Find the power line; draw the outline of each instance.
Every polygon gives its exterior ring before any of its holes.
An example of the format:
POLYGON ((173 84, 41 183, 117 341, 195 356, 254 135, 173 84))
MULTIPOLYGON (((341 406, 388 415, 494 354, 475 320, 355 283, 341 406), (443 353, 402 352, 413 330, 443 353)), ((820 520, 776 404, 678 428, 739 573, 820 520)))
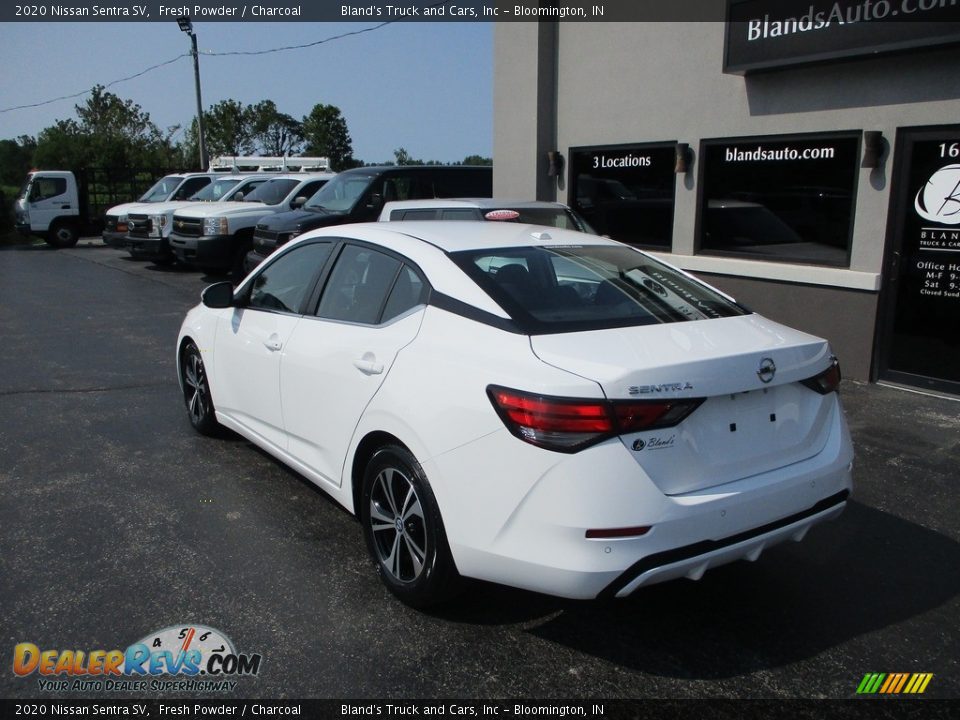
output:
MULTIPOLYGON (((35 103, 5 108, 0 109, 0 113, 4 113, 16 110, 45 106, 62 100, 71 99, 83 96, 92 91, 88 89, 83 91, 69 95, 61 96, 53 99, 35 103)), ((191 53, 185 53, 171 59, 145 69, 133 75, 112 81, 103 85, 104 88, 108 88, 119 83, 131 80, 141 76, 147 73, 173 63, 185 57, 190 57, 191 53)))
POLYGON ((345 33, 309 43, 254 51, 227 51, 223 52, 205 51, 200 51, 203 56, 254 56, 307 48, 316 46, 333 41, 374 31, 382 28, 392 23, 394 21, 386 21, 374 26, 358 30, 345 33))
MULTIPOLYGON (((370 27, 333 36, 305 44, 281 47, 255 51, 227 51, 223 52, 207 51, 201 51, 202 55, 211 57, 234 56, 254 56, 307 48, 316 46, 349 37, 363 34, 378 30, 393 23, 388 21, 370 27)), ((61 101, 80 97, 89 93, 90 88, 76 93, 62 96, 40 102, 4 108, 0 108, 0 114, 18 110, 40 107, 61 101)), ((135 79, 152 71, 173 63, 185 57, 191 57, 191 53, 184 53, 171 59, 147 68, 135 74, 106 83, 101 87, 108 88, 120 83, 135 79)), ((435 5, 442 5, 447 3, 442 2, 435 5)))

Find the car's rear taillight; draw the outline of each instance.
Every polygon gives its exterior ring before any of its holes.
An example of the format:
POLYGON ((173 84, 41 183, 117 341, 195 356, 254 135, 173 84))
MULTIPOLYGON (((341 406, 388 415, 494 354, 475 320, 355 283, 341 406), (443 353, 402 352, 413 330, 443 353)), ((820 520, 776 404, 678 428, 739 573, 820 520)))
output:
POLYGON ((834 358, 831 366, 817 375, 800 382, 806 386, 823 395, 825 395, 838 390, 841 380, 841 372, 839 362, 834 358))
POLYGON ((488 394, 495 409, 511 433, 529 443, 555 451, 572 453, 616 435, 668 427, 678 424, 702 403, 703 399, 651 401, 610 401, 595 399, 573 399, 539 395, 497 386, 488 386, 488 394))
POLYGON ((682 421, 702 403, 703 399, 685 399, 681 400, 648 401, 636 402, 629 401, 621 402, 614 402, 612 405, 618 421, 619 431, 623 434, 674 426, 682 421))

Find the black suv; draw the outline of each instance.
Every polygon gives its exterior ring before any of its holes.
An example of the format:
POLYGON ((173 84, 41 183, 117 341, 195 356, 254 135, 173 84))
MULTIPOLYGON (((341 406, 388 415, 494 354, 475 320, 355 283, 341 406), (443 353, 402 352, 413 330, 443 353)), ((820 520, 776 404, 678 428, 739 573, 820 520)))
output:
POLYGON ((400 200, 464 197, 492 197, 492 166, 381 166, 357 168, 339 173, 319 191, 299 210, 280 213, 263 218, 257 225, 253 237, 254 248, 246 256, 245 268, 248 272, 268 256, 272 251, 292 238, 315 228, 349 223, 376 221, 385 202, 400 200))

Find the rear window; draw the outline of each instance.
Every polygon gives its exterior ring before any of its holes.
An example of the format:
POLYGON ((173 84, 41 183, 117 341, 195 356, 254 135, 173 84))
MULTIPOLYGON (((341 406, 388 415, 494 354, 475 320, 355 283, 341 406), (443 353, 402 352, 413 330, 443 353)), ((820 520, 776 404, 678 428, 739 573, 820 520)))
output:
POLYGON ((519 216, 514 222, 539 225, 586 232, 596 234, 585 221, 578 222, 569 211, 561 208, 515 208, 519 216))
POLYGON ((555 247, 527 247, 463 251, 451 254, 453 261, 481 286, 512 318, 526 333, 539 334, 711 319, 747 314, 746 310, 721 294, 677 271, 631 248, 611 246, 559 246, 555 247))

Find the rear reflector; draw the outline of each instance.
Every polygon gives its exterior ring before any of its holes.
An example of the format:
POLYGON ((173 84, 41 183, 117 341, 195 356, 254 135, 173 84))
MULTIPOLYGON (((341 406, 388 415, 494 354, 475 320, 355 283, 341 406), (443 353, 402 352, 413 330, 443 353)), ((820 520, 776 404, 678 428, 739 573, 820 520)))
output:
POLYGON ((630 537, 636 537, 644 535, 650 530, 650 526, 638 526, 636 527, 598 529, 590 529, 586 531, 585 536, 588 539, 610 539, 630 537))
POLYGON ((821 394, 825 395, 838 390, 841 380, 841 373, 839 363, 835 357, 832 363, 826 370, 815 376, 801 381, 804 385, 821 394))
POLYGON ((494 408, 512 434, 529 443, 552 450, 571 453, 617 435, 668 427, 678 424, 702 403, 703 399, 681 399, 650 401, 611 401, 591 399, 576 399, 537 395, 497 386, 489 386, 487 390, 494 408))

